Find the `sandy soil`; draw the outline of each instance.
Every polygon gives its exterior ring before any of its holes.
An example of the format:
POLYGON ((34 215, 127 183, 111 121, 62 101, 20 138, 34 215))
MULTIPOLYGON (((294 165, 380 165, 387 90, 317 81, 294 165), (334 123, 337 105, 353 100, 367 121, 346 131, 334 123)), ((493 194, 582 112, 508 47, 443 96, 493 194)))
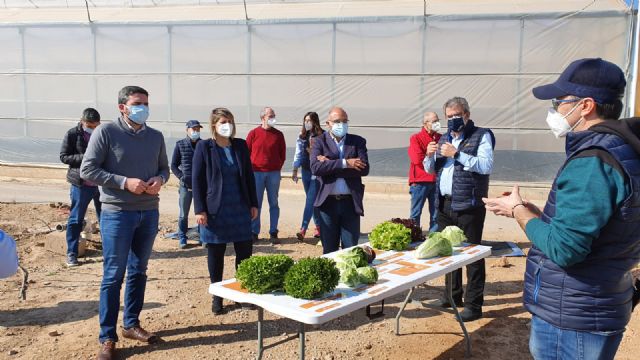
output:
MULTIPOLYGON (((64 257, 45 250, 44 242, 63 233, 36 234, 67 220, 64 207, 41 204, 0 203, 0 227, 17 238, 21 262, 31 272, 26 302, 18 298, 21 279, 19 275, 0 281, 0 359, 93 359, 98 348, 98 295, 102 269, 99 243, 90 243, 90 248, 80 267, 68 269, 64 266, 64 257)), ((256 311, 239 309, 218 317, 210 313, 211 297, 207 293, 208 279, 205 250, 194 244, 186 250, 177 250, 177 241, 164 239, 162 235, 176 228, 175 202, 167 205, 161 216, 161 227, 149 266, 145 308, 141 315, 142 326, 161 335, 163 342, 153 345, 145 345, 122 338, 118 345, 121 358, 143 359, 250 359, 256 355, 256 311)), ((414 303, 406 307, 399 337, 393 333, 394 319, 405 294, 401 294, 387 300, 384 317, 371 321, 365 316, 364 309, 319 326, 307 326, 307 359, 461 359, 465 353, 461 329, 451 314, 435 312, 414 303)), ((528 348, 528 324, 530 316, 521 305, 524 258, 509 258, 509 267, 502 267, 500 259, 488 259, 484 317, 467 325, 472 341, 474 359, 530 359, 528 348)), ((254 253, 282 253, 296 258, 321 255, 321 250, 311 238, 301 245, 294 238, 302 196, 300 190, 288 190, 281 196, 293 198, 284 204, 282 228, 283 245, 273 247, 263 240, 254 246, 254 253)), ((266 312, 264 359, 298 359, 297 324, 266 312)), ((373 209, 363 223, 363 231, 367 231, 380 219, 403 216, 408 206, 408 197, 404 195, 372 196, 367 201, 366 208, 373 209)), ((516 240, 519 246, 526 249, 529 245, 517 228, 489 214, 483 238, 494 240, 516 240)), ((635 359, 640 348, 640 311, 636 311, 626 332, 616 359, 635 359)), ((59 197, 62 183, 32 183, 19 181, 22 191, 49 191, 59 197)), ((433 299, 443 287, 441 279, 418 289, 416 299, 433 299)), ((233 276, 233 250, 229 247, 225 266, 225 279, 233 276)), ((88 219, 95 218, 91 209, 88 219)), ((178 192, 170 188, 166 192, 178 192)))

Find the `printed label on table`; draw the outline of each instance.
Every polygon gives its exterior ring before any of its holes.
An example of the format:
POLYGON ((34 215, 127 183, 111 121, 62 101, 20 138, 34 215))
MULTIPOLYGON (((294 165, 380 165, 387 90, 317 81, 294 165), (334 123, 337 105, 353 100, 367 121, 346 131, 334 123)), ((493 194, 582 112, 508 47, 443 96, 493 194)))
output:
POLYGON ((418 264, 414 264, 410 266, 404 266, 400 268, 390 271, 391 274, 403 276, 408 276, 414 274, 418 272, 426 269, 430 267, 431 266, 418 264))
POLYGON ((236 281, 237 282, 233 282, 226 284, 223 285, 223 286, 232 290, 238 291, 244 293, 248 293, 250 292, 246 289, 242 288, 241 284, 240 283, 236 281))
POLYGON ((370 290, 366 293, 373 295, 374 295, 387 289, 389 287, 385 286, 380 286, 380 287, 370 290))
POLYGON ((340 306, 341 304, 337 302, 336 302, 332 304, 315 310, 317 312, 325 312, 325 311, 333 309, 340 306))
POLYGON ((344 295, 341 293, 337 293, 335 294, 330 296, 319 300, 307 302, 299 306, 305 309, 309 309, 316 306, 329 302, 333 300, 339 299, 344 295))
POLYGON ((374 265, 377 266, 378 266, 382 264, 383 263, 385 263, 392 259, 404 256, 405 255, 404 252, 398 252, 382 258, 376 259, 377 260, 381 262, 381 264, 374 265))

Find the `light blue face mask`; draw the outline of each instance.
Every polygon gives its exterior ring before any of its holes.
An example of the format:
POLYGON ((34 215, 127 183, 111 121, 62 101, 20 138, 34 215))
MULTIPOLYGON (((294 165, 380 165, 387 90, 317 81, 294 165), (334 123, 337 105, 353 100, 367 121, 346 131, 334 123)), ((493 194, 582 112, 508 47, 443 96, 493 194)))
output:
POLYGON ((144 105, 132 105, 127 107, 129 111, 128 118, 135 123, 141 125, 145 123, 149 116, 149 110, 148 106, 144 105))
POLYGON ((339 138, 343 137, 347 134, 348 130, 348 124, 346 123, 334 123, 332 126, 331 131, 333 135, 339 138))
POLYGON ((191 132, 190 136, 191 140, 195 140, 194 141, 199 139, 200 137, 200 132, 194 131, 192 132, 191 132))

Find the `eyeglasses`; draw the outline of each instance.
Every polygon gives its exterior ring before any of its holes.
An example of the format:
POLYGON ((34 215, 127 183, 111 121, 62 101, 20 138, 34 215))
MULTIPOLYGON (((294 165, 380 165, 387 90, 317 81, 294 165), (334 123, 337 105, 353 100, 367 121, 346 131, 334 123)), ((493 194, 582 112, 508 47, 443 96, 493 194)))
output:
POLYGON ((553 109, 557 111, 559 106, 564 103, 571 103, 576 102, 582 100, 581 98, 564 99, 560 99, 554 98, 555 99, 551 99, 553 109))

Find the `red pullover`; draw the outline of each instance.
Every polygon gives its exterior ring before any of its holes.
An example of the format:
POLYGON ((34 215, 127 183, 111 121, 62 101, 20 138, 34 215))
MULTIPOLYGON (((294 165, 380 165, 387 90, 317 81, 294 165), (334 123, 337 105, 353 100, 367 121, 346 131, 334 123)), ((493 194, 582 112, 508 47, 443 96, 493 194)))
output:
POLYGON ((274 128, 265 129, 259 126, 250 131, 246 138, 252 165, 254 171, 262 172, 279 171, 281 170, 285 161, 286 153, 286 146, 284 137, 282 132, 274 128))
POLYGON ((441 136, 441 134, 434 132, 430 135, 423 126, 420 132, 412 135, 410 139, 410 144, 408 148, 408 153, 410 161, 409 179, 409 183, 428 182, 435 182, 437 177, 433 174, 430 174, 426 172, 423 165, 423 161, 426 153, 427 145, 432 141, 438 142, 441 136))

